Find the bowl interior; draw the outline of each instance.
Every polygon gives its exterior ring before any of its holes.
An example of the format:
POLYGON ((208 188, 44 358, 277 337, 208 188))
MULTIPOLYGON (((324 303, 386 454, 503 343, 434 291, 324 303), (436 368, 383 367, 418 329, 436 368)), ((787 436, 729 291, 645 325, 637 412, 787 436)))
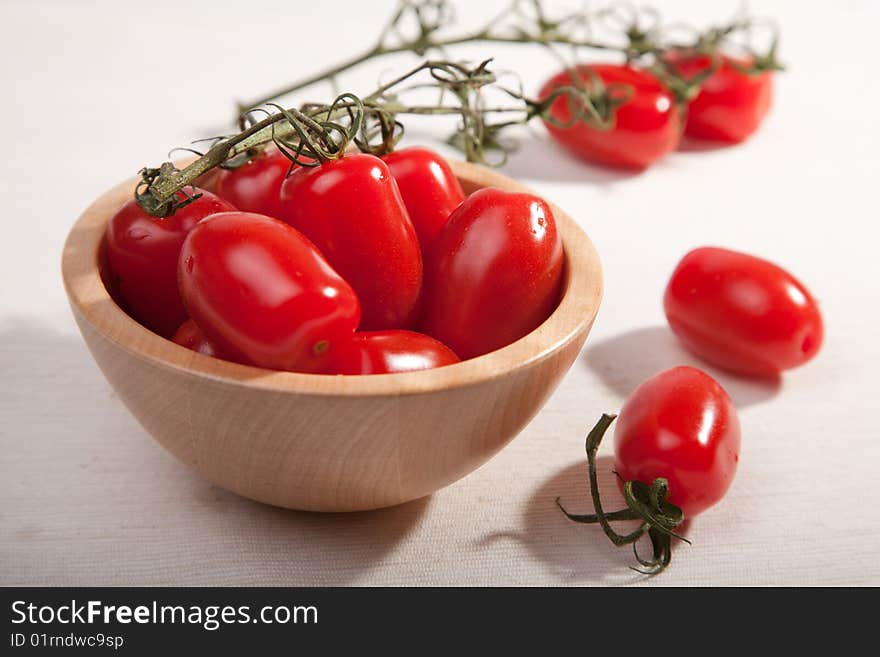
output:
MULTIPOLYGON (((563 242, 565 256, 564 281, 558 305, 549 318, 531 333, 503 348, 482 356, 441 368, 416 372, 365 376, 332 376, 273 371, 219 360, 191 351, 153 333, 128 315, 120 304, 105 257, 104 232, 109 217, 130 197, 136 181, 128 180, 104 195, 83 213, 69 235, 63 255, 62 270, 70 302, 99 332, 117 342, 135 355, 157 361, 164 367, 179 369, 210 378, 218 378, 237 384, 325 395, 371 395, 420 393, 480 382, 503 375, 545 357, 559 349, 589 328, 598 309, 602 287, 601 269, 598 256, 590 240, 571 218, 555 205, 551 205, 563 242)), ((529 191, 520 184, 493 171, 464 162, 449 161, 467 194, 488 185, 512 191, 529 191)))

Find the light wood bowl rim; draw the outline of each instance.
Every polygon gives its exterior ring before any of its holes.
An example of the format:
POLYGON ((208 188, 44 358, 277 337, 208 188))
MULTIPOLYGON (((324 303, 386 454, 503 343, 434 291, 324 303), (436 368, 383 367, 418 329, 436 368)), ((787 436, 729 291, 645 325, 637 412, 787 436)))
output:
MULTIPOLYGON (((66 240, 62 257, 62 277, 71 306, 104 338, 112 341, 135 357, 196 377, 209 378, 229 384, 282 392, 328 396, 378 396, 420 394, 483 383, 532 365, 556 352, 588 330, 594 320, 601 301, 603 284, 600 259, 592 242, 574 220, 554 204, 550 203, 562 238, 566 261, 566 284, 559 305, 550 317, 531 333, 505 347, 485 355, 440 368, 416 372, 361 376, 332 376, 275 371, 228 362, 194 352, 157 335, 126 314, 112 299, 101 278, 99 266, 100 249, 107 222, 114 212, 130 197, 138 178, 131 178, 100 195, 76 220, 66 240)), ((508 177, 479 165, 450 159, 449 164, 467 192, 478 187, 493 186, 512 191, 532 191, 508 177)))

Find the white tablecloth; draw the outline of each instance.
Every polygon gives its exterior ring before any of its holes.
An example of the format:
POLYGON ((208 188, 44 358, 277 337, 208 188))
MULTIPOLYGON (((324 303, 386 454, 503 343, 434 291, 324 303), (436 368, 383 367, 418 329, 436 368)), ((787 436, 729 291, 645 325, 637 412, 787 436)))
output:
MULTIPOLYGON (((65 233, 80 211, 101 191, 195 137, 224 131, 236 98, 248 97, 345 57, 370 43, 391 3, 334 2, 332 27, 298 2, 280 2, 155 2, 148 12, 133 2, 4 2, 0 8, 4 142, 0 181, 3 216, 0 301, 0 584, 245 584, 540 585, 880 584, 880 497, 877 472, 880 450, 876 369, 880 353, 878 287, 878 96, 872 44, 880 23, 876 6, 867 0, 835 3, 752 2, 755 11, 778 18, 785 29, 781 54, 791 70, 779 77, 773 112, 755 138, 738 147, 677 152, 642 175, 628 175, 578 163, 553 146, 540 128, 529 134, 503 171, 524 181, 576 217, 598 245, 606 270, 606 298, 584 352, 542 412, 508 448, 474 474, 427 499, 387 510, 353 515, 321 515, 279 510, 245 500, 202 481, 155 444, 112 393, 77 334, 62 290, 58 262, 65 233), (724 384, 740 407, 744 446, 736 481, 724 501, 691 524, 692 546, 677 546, 671 569, 650 580, 628 570, 632 554, 614 549, 596 528, 570 524, 552 504, 558 494, 574 509, 589 509, 582 436, 602 411, 614 411, 642 378, 671 365, 697 362, 677 345, 666 327, 660 301, 668 274, 687 249, 702 244, 724 245, 768 257, 796 273, 822 302, 828 341, 814 363, 785 375, 780 387, 756 384, 705 368, 724 384)), ((541 48, 469 46, 453 51, 461 57, 497 56, 496 67, 517 70, 531 92, 558 66, 541 48)), ((662 2, 667 15, 700 21, 732 15, 738 3, 662 2)), ((361 68, 339 80, 343 88, 366 92, 380 75, 415 59, 405 56, 361 68)), ((603 476, 609 496, 616 496, 606 457, 603 476)), ((411 141, 426 140, 425 123, 411 132, 411 141)), ((326 100, 331 90, 315 87, 307 96, 326 100)), ((462 10, 462 22, 493 8, 462 10)))

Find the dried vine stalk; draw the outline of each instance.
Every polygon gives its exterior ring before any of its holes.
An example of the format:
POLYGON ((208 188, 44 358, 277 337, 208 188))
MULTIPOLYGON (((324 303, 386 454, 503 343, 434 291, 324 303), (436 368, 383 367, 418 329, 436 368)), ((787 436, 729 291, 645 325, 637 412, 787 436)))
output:
POLYGON ((217 166, 234 166, 250 158, 270 141, 295 163, 308 167, 341 156, 351 142, 363 151, 381 154, 393 148, 403 132, 402 115, 455 115, 460 123, 449 141, 461 149, 469 161, 487 163, 487 152, 497 151, 502 162, 512 146, 500 136, 510 126, 526 124, 537 117, 563 127, 583 120, 597 129, 609 129, 614 123, 614 109, 631 92, 626 86, 574 83, 540 100, 527 97, 522 90, 501 84, 487 60, 475 66, 446 60, 429 60, 386 83, 362 98, 350 93, 341 94, 329 105, 315 103, 286 108, 274 103, 278 98, 336 75, 372 58, 403 51, 420 54, 467 42, 534 43, 549 47, 596 48, 617 52, 650 68, 684 102, 695 94, 702 80, 713 71, 712 66, 695 79, 684 79, 662 56, 669 49, 688 49, 714 56, 736 44, 749 55, 750 72, 779 68, 776 57, 778 39, 773 29, 770 49, 762 54, 749 45, 758 23, 746 17, 704 32, 663 24, 657 12, 619 4, 594 12, 576 12, 551 19, 540 0, 515 0, 503 13, 478 30, 455 36, 443 36, 452 23, 452 6, 448 0, 403 0, 371 49, 339 65, 248 103, 249 108, 241 114, 241 132, 214 140, 210 148, 182 171, 168 161, 157 168, 145 168, 135 196, 139 204, 153 216, 166 216, 199 196, 192 186, 198 178, 217 166), (563 94, 575 110, 570 121, 560 125, 548 109, 563 94), (428 87, 440 91, 440 102, 423 104, 411 100, 410 95, 428 87), (592 33, 605 24, 619 39, 601 42, 592 33))
POLYGON ((536 44, 548 47, 567 47, 574 50, 591 49, 618 53, 628 61, 647 60, 648 65, 662 64, 662 53, 671 49, 697 50, 704 53, 715 53, 722 49, 735 52, 751 62, 753 71, 781 69, 777 59, 778 31, 774 23, 741 15, 727 23, 702 31, 681 23, 665 23, 657 10, 650 7, 639 8, 628 2, 615 2, 592 11, 587 9, 552 16, 542 0, 514 0, 499 14, 477 29, 451 34, 455 21, 454 4, 449 0, 401 0, 373 46, 339 64, 271 91, 260 97, 238 104, 238 113, 282 98, 319 82, 335 80, 339 74, 372 60, 393 54, 408 52, 423 58, 429 52, 445 53, 448 48, 468 43, 536 44), (770 47, 757 47, 759 30, 770 35, 770 47))
POLYGON ((611 126, 607 116, 596 108, 595 94, 579 87, 561 87, 544 99, 527 98, 521 91, 500 85, 487 60, 475 66, 447 61, 427 61, 382 85, 363 99, 351 93, 340 94, 330 105, 311 103, 298 108, 286 108, 273 104, 261 110, 265 117, 258 121, 253 120, 254 111, 248 113, 244 128, 237 134, 219 138, 194 162, 180 171, 169 161, 156 168, 145 168, 135 196, 139 204, 152 216, 166 216, 199 197, 193 187, 196 180, 214 167, 235 165, 236 160, 249 157, 264 145, 274 143, 292 162, 302 166, 313 166, 342 156, 349 144, 355 144, 361 151, 381 155, 391 150, 403 133, 400 115, 444 115, 458 117, 459 124, 452 140, 460 145, 470 161, 485 162, 487 150, 501 149, 498 133, 511 125, 527 123, 537 116, 556 123, 548 110, 559 96, 568 96, 579 109, 565 125, 584 120, 602 130, 611 126), (427 89, 441 91, 441 103, 419 104, 405 100, 409 94, 427 89), (488 103, 486 94, 489 89, 508 102, 488 103))

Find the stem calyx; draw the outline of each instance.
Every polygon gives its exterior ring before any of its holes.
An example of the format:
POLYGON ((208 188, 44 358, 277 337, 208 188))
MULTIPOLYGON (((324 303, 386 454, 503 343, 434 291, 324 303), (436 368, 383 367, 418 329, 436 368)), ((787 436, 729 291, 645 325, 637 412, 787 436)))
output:
POLYGON ((603 510, 599 493, 596 456, 603 436, 617 415, 603 414, 587 437, 585 446, 589 467, 590 490, 595 510, 594 514, 574 514, 567 511, 557 498, 556 503, 571 521, 586 524, 599 524, 609 539, 618 546, 631 544, 636 559, 643 569, 631 567, 639 573, 650 575, 660 574, 671 562, 671 542, 673 538, 689 543, 687 539, 678 534, 673 530, 685 520, 681 509, 668 501, 669 485, 665 478, 657 477, 650 486, 639 480, 624 482, 623 493, 628 508, 609 513, 603 510), (628 534, 618 534, 609 523, 621 520, 641 520, 639 526, 628 534), (651 559, 645 559, 639 553, 635 543, 646 533, 651 541, 653 553, 651 559))

